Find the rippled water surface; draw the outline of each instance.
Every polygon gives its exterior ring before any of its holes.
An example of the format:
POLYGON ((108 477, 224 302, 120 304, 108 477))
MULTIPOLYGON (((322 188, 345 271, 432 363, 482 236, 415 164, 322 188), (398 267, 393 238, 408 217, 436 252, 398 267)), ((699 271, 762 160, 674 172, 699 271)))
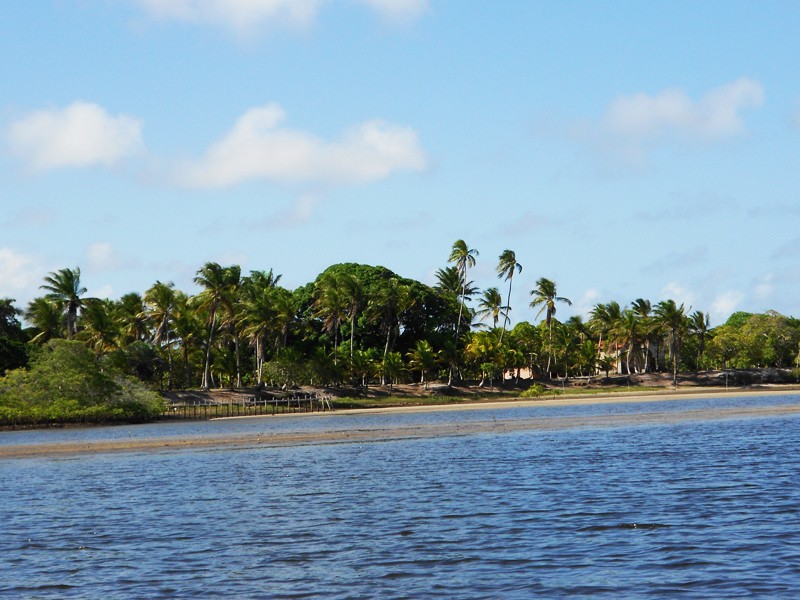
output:
MULTIPOLYGON (((800 597, 800 418, 795 416, 615 428, 539 431, 335 445, 95 455, 0 461, 0 596, 31 598, 195 598, 200 597, 297 598, 309 597, 370 598, 688 597, 693 598, 800 597)), ((282 427, 338 427, 333 418, 364 420, 354 417, 270 420, 282 427)), ((387 416, 391 420, 475 419, 474 412, 387 416)), ((627 405, 623 410, 655 410, 651 405, 627 405)), ((531 416, 520 408, 500 417, 531 416)), ((253 419, 237 427, 255 427, 253 419)))

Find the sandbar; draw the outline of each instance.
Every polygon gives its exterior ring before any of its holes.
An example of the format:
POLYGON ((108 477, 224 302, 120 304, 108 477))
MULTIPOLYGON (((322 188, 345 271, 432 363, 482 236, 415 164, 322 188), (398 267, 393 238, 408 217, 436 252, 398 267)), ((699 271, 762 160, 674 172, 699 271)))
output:
MULTIPOLYGON (((0 445, 0 459, 17 459, 102 453, 144 451, 163 452, 228 448, 233 449, 406 440, 437 437, 586 428, 607 428, 633 426, 668 425, 687 422, 758 418, 800 417, 800 399, 797 403, 766 406, 732 407, 715 407, 685 410, 655 411, 633 414, 608 414, 604 415, 501 419, 489 418, 467 422, 366 427, 357 429, 347 428, 308 432, 264 432, 218 436, 194 435, 193 436, 9 445, 0 445)), ((363 413, 481 410, 520 406, 557 406, 607 403, 652 402, 680 398, 685 399, 710 397, 708 393, 691 393, 669 394, 660 393, 629 396, 562 398, 532 401, 528 400, 449 405, 350 410, 334 413, 340 415, 363 413)), ((760 390, 756 392, 733 392, 713 394, 714 396, 737 397, 748 395, 787 395, 786 392, 760 390)), ((268 420, 275 417, 245 417, 268 420)))

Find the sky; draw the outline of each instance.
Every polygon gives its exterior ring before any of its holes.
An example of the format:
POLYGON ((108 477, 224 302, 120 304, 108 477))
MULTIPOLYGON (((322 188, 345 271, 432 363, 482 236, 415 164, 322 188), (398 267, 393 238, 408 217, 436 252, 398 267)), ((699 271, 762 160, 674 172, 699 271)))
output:
POLYGON ((499 254, 511 248, 524 270, 513 279, 512 320, 536 320, 529 293, 541 276, 552 280, 573 306, 559 305, 557 317, 586 316, 597 302, 670 299, 709 314, 714 327, 739 310, 800 316, 800 144, 800 3, 788 0, 633 1, 443 0, 39 0, 1 4, 0 24, 0 297, 14 298, 20 308, 44 293, 39 287, 49 272, 78 266, 89 296, 115 298, 169 280, 188 294, 198 292, 192 278, 207 261, 240 265, 243 272, 274 269, 289 290, 307 284, 332 263, 355 262, 381 266, 431 285, 459 238, 480 253, 469 276, 480 289, 507 286, 496 274, 499 254))

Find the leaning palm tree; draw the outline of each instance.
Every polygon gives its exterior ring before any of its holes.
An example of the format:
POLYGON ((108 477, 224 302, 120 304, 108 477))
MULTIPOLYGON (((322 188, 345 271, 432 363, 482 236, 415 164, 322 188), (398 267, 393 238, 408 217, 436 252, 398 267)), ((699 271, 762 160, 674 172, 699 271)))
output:
POLYGON ((508 293, 506 305, 506 312, 500 338, 500 343, 502 343, 505 331, 509 321, 509 317, 508 313, 511 309, 510 305, 510 301, 513 278, 515 272, 521 273, 522 269, 522 265, 516 261, 515 252, 506 248, 499 257, 499 262, 497 268, 498 278, 505 278, 508 283, 508 293))
POLYGON ((80 297, 88 291, 80 282, 80 267, 72 269, 66 268, 50 273, 44 278, 45 283, 39 288, 49 292, 46 297, 55 302, 61 307, 66 316, 67 332, 67 339, 72 339, 76 333, 78 312, 84 305, 85 299, 80 297))
MULTIPOLYGON (((535 289, 529 293, 534 298, 530 304, 531 308, 541 307, 537 314, 537 319, 545 311, 545 323, 549 333, 549 340, 552 348, 552 319, 556 312, 556 302, 562 302, 572 306, 572 301, 565 297, 561 297, 557 295, 556 286, 555 282, 546 278, 542 277, 537 280, 535 289)), ((552 355, 552 349, 548 353, 547 370, 549 374, 552 355)))

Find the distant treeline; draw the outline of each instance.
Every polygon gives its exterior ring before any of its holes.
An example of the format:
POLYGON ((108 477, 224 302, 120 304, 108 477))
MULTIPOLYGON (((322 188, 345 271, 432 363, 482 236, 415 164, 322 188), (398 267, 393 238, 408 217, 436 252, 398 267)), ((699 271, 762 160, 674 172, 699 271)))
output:
POLYGON ((77 268, 66 268, 46 275, 41 287, 44 294, 19 309, 10 298, 0 301, 0 376, 8 370, 2 393, 8 395, 8 377, 21 378, 20 367, 33 377, 42 348, 59 339, 79 341, 102 373, 134 377, 152 389, 300 384, 331 385, 342 383, 366 385, 418 381, 489 380, 521 376, 539 378, 624 373, 693 371, 708 368, 796 367, 800 345, 800 320, 773 312, 762 314, 735 313, 724 325, 710 329, 708 315, 701 311, 690 312, 670 298, 653 303, 641 297, 624 306, 615 301, 595 304, 587 320, 575 316, 560 322, 556 309, 572 302, 557 293, 556 283, 542 276, 530 292, 530 314, 535 323, 524 320, 509 328, 510 298, 515 275, 523 270, 512 250, 503 251, 496 266, 499 284, 480 291, 469 278, 479 253, 458 239, 445 265, 437 271, 435 287, 398 275, 383 267, 350 263, 331 265, 312 282, 292 291, 280 286, 281 276, 269 271, 253 271, 243 276, 240 267, 206 263, 196 273, 197 294, 191 295, 159 280, 141 293, 129 293, 116 300, 87 297, 77 268))

